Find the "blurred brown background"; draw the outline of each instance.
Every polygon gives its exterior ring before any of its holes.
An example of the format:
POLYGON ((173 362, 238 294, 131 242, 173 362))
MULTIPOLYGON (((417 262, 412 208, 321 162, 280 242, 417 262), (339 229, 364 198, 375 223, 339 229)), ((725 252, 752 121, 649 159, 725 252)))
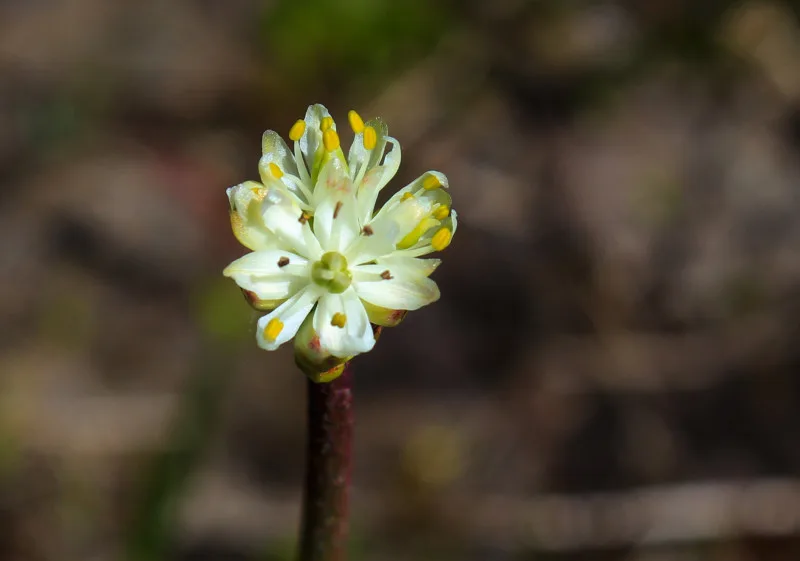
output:
POLYGON ((383 116, 404 148, 396 189, 431 167, 447 173, 462 225, 436 276, 443 298, 385 333, 376 349, 356 362, 358 416, 352 560, 474 560, 779 561, 800 559, 800 329, 800 2, 581 1, 209 0, 0 0, 0 491, 0 559, 14 561, 191 560, 292 559, 302 471, 304 381, 287 349, 270 354, 255 348, 252 313, 221 269, 244 251, 229 232, 225 187, 256 177, 262 130, 286 132, 310 103, 323 102, 341 122, 351 107, 366 117, 383 116))

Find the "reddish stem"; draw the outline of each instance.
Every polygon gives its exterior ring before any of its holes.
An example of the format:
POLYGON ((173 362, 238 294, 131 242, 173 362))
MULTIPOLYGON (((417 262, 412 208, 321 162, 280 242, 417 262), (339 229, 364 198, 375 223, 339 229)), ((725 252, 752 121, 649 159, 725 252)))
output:
POLYGON ((344 561, 347 556, 349 505, 348 495, 351 477, 352 461, 353 411, 352 369, 348 362, 341 376, 328 383, 316 383, 309 380, 307 410, 308 422, 306 475, 304 492, 300 552, 300 561, 344 561))

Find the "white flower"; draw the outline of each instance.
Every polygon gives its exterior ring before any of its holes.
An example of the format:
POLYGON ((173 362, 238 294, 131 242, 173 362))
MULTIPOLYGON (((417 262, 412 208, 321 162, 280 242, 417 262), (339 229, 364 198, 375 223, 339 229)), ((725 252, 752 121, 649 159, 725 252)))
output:
POLYGON ((313 327, 321 345, 331 356, 345 358, 370 350, 375 342, 371 323, 394 326, 407 310, 415 310, 440 298, 437 284, 427 277, 439 266, 439 260, 419 258, 448 246, 457 226, 456 215, 451 209, 446 176, 430 170, 399 191, 375 214, 376 197, 396 173, 400 162, 400 148, 397 140, 387 135, 387 127, 380 119, 364 123, 357 113, 351 111, 348 118, 355 135, 347 160, 341 149, 335 122, 322 105, 310 106, 304 119, 295 123, 289 134, 295 145, 291 151, 277 133, 268 130, 264 135, 259 170, 263 184, 249 181, 228 189, 233 230, 240 242, 253 251, 230 264, 223 273, 234 280, 258 309, 273 310, 258 321, 257 340, 261 347, 272 351, 293 337, 304 323, 313 327), (387 143, 393 146, 384 156, 387 143))

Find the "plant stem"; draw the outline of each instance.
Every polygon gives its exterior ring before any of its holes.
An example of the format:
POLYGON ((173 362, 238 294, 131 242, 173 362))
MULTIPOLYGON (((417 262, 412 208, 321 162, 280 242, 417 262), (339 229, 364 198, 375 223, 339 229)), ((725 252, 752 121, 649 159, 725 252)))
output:
POLYGON ((308 420, 306 473, 303 504, 300 551, 300 561, 344 561, 347 556, 347 542, 349 526, 349 502, 348 497, 352 465, 353 408, 353 386, 352 367, 347 363, 341 376, 328 383, 307 382, 308 388, 307 416, 308 420))

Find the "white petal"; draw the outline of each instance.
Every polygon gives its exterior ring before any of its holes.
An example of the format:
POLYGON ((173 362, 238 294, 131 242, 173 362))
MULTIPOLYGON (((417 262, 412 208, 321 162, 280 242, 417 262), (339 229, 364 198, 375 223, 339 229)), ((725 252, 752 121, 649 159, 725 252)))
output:
POLYGON ((351 194, 336 198, 332 197, 323 200, 317 208, 314 217, 314 232, 324 250, 342 252, 348 247, 359 234, 360 230, 356 214, 356 204, 355 197, 351 194))
POLYGON ((252 250, 268 249, 283 246, 279 239, 266 228, 262 214, 263 204, 269 193, 268 189, 259 183, 252 181, 248 181, 230 188, 226 191, 230 205, 230 216, 233 233, 241 244, 252 250))
POLYGON ((395 276, 416 276, 427 277, 431 275, 441 263, 441 259, 422 259, 406 256, 401 253, 396 253, 384 256, 377 259, 378 266, 383 267, 383 270, 388 269, 395 276))
POLYGON ((363 305, 351 287, 341 294, 326 294, 321 297, 313 319, 314 328, 319 336, 321 346, 333 355, 342 358, 351 356, 371 350, 375 342, 371 325, 363 305), (332 324, 333 315, 337 313, 344 314, 346 319, 343 327, 339 327, 332 324))
POLYGON ((401 157, 401 150, 398 142, 391 137, 387 137, 387 141, 393 144, 393 149, 386 155, 383 164, 372 168, 364 174, 362 179, 358 182, 357 189, 359 208, 359 213, 362 223, 367 223, 372 219, 377 199, 380 192, 389 182, 395 175, 400 165, 401 157))
MULTIPOLYGON (((413 197, 398 202, 388 209, 384 207, 370 224, 372 230, 381 235, 388 235, 383 232, 390 232, 394 235, 393 242, 397 244, 414 229, 421 225, 422 221, 430 217, 434 203, 430 199, 422 197, 413 197)), ((432 219, 435 225, 439 222, 432 219)))
POLYGON ((292 153, 281 136, 276 131, 268 130, 262 135, 262 156, 259 162, 259 168, 268 167, 269 163, 275 163, 284 173, 288 173, 294 175, 298 175, 297 167, 292 153))
POLYGON ((284 182, 284 179, 276 179, 263 169, 259 169, 261 179, 267 188, 274 192, 281 193, 287 199, 300 208, 307 211, 311 208, 308 202, 308 198, 304 194, 295 184, 289 181, 284 182), (292 184, 292 189, 287 185, 292 184))
POLYGON ((354 174, 357 171, 361 171, 362 166, 365 166, 364 172, 376 166, 380 162, 383 157, 387 141, 388 127, 382 119, 378 118, 369 121, 365 123, 365 127, 372 127, 376 133, 376 142, 375 147, 371 150, 367 150, 364 146, 363 142, 364 134, 358 132, 355 136, 348 155, 348 163, 354 174))
POLYGON ((335 198, 353 194, 354 188, 344 161, 338 157, 332 156, 328 158, 320 172, 317 182, 314 188, 314 202, 318 205, 324 200, 331 197, 335 198))
POLYGON ((315 286, 310 284, 297 293, 269 314, 262 317, 258 320, 256 337, 259 346, 267 350, 274 350, 294 336, 318 299, 321 291, 315 286), (282 328, 273 341, 265 337, 265 329, 275 317, 282 323, 282 328))
MULTIPOLYGON (((305 130, 303 135, 299 141, 299 145, 309 171, 314 176, 313 171, 318 160, 321 156, 322 151, 324 150, 322 142, 322 133, 320 126, 322 119, 326 117, 331 117, 328 111, 322 104, 315 104, 308 107, 304 120, 306 124, 305 130)), ((332 127, 336 131, 335 122, 332 127)))
POLYGON ((241 288, 253 292, 260 300, 278 300, 287 298, 308 283, 308 263, 306 259, 287 251, 279 250, 254 251, 234 261, 223 271, 223 275, 232 278, 241 288))
POLYGON ((382 267, 380 265, 359 267, 353 270, 353 287, 360 298, 372 304, 386 308, 402 310, 414 310, 438 300, 440 295, 438 287, 435 282, 428 278, 401 275, 395 276, 388 280, 366 280, 374 278, 373 269, 367 269, 363 267, 382 267))
POLYGON ((435 170, 429 170, 404 187, 392 196, 383 206, 375 217, 376 220, 382 217, 385 213, 392 212, 401 204, 406 193, 410 193, 414 195, 426 204, 441 203, 446 204, 450 207, 450 198, 446 190, 450 185, 445 175, 435 170), (437 178, 442 189, 434 189, 427 191, 422 187, 424 180, 431 175, 437 178))
POLYGON ((367 235, 364 228, 352 242, 343 252, 343 254, 351 267, 372 261, 381 256, 390 254, 395 251, 399 229, 397 225, 389 221, 385 221, 377 228, 371 226, 366 230, 372 233, 367 235))
POLYGON ((301 220, 302 212, 296 205, 278 204, 272 204, 265 209, 263 214, 266 227, 287 247, 292 249, 298 254, 311 260, 317 259, 322 252, 319 242, 315 238, 307 221, 301 220))

